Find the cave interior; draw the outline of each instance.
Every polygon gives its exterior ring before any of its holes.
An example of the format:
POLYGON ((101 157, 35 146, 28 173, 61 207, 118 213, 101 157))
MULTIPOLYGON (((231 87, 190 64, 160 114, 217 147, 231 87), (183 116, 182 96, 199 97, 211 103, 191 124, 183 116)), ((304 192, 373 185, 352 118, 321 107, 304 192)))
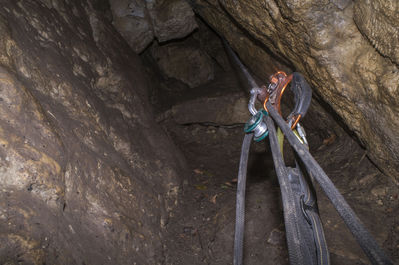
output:
MULTIPOLYGON (((226 38, 259 85, 268 85, 270 75, 278 71, 303 73, 313 91, 310 108, 301 122, 307 134, 309 150, 379 244, 393 261, 399 262, 399 187, 395 178, 370 154, 369 145, 328 99, 319 87, 324 86, 317 74, 301 67, 285 53, 277 53, 247 29, 253 27, 227 11, 236 1, 232 0, 215 13, 201 6, 216 5, 217 1, 169 1, 99 0, 71 1, 63 0, 11 1, 0 0, 0 97, 0 264, 232 264, 238 167, 245 124, 251 116, 247 108, 250 88, 244 75, 226 52, 221 38, 226 38), (236 44, 226 32, 229 25, 245 37, 243 44, 236 44), (217 20, 218 12, 226 12, 217 29, 207 15, 217 20), (258 60, 263 60, 263 65, 254 67, 258 60)), ((289 264, 281 195, 268 138, 253 144, 249 154, 245 220, 244 264, 289 264)), ((369 264, 368 259, 317 182, 313 182, 332 264, 369 264)), ((282 99, 283 116, 288 115, 294 104, 294 95, 288 88, 282 99)), ((295 166, 295 154, 288 142, 284 140, 284 158, 288 166, 295 166)), ((343 13, 354 7, 352 1, 331 1, 340 5, 343 13)), ((258 101, 257 109, 264 108, 258 101)))

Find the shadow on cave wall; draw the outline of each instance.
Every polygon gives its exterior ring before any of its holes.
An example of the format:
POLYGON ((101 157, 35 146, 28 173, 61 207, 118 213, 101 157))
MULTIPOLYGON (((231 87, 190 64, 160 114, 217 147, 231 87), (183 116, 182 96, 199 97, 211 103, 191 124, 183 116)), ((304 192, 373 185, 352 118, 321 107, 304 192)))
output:
MULTIPOLYGON (((234 230, 236 178, 243 131, 242 127, 249 117, 247 107, 248 95, 242 80, 231 64, 216 33, 182 1, 156 1, 145 7, 142 1, 133 1, 124 7, 119 0, 43 1, 5 1, 0 10, 0 114, 0 199, 0 264, 231 264, 234 230)), ((304 123, 311 145, 311 151, 380 243, 394 259, 398 259, 396 218, 398 194, 394 187, 368 160, 365 152, 345 131, 324 103, 314 100, 304 123)), ((268 145, 265 141, 252 147, 249 167, 246 248, 246 264, 288 264, 279 188, 268 145)), ((367 264, 365 257, 326 198, 316 185, 333 264, 367 264)), ((272 56, 269 70, 284 65, 272 56)), ((288 110, 292 104, 289 92, 284 98, 288 110)), ((286 151, 287 161, 293 154, 286 151)))

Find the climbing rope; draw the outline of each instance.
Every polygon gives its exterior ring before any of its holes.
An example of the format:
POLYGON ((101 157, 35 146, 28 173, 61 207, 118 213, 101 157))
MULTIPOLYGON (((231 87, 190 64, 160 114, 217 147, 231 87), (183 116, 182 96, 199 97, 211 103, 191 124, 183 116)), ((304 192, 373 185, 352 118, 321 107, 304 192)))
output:
MULTIPOLYGON (((271 105, 270 103, 267 103, 267 108, 271 107, 269 110, 269 114, 281 129, 293 149, 294 149, 305 166, 310 175, 317 181, 342 218, 372 264, 393 264, 384 253, 370 233, 366 229, 359 219, 350 207, 323 170, 317 162, 311 155, 308 150, 298 139, 286 122, 271 105)), ((271 119, 268 125, 272 124, 271 119)))
MULTIPOLYGON (((284 212, 284 216, 290 260, 292 264, 329 264, 329 256, 320 219, 318 213, 315 197, 312 193, 304 177, 298 164, 296 168, 290 168, 285 166, 282 154, 283 150, 283 135, 280 129, 277 133, 274 124, 267 125, 269 119, 267 109, 256 111, 254 104, 256 97, 261 93, 261 89, 253 88, 251 91, 251 97, 249 101, 248 108, 253 117, 245 124, 244 131, 249 135, 254 135, 254 140, 258 142, 264 139, 269 135, 274 162, 281 190, 284 212)), ((235 245, 234 264, 242 264, 243 254, 244 210, 246 169, 241 166, 243 162, 240 162, 238 182, 235 245)), ((267 96, 265 102, 275 102, 278 110, 280 111, 280 105, 281 95, 284 91, 289 83, 294 80, 291 87, 297 88, 295 83, 300 79, 296 78, 293 79, 293 75, 288 76, 283 72, 279 72, 271 77, 271 81, 268 87, 267 96), (280 92, 280 96, 275 94, 280 92)), ((302 97, 297 97, 298 100, 307 101, 307 105, 297 101, 296 107, 293 112, 289 115, 291 121, 295 123, 294 130, 299 124, 299 119, 306 114, 310 101, 302 97)), ((311 97, 311 92, 305 90, 310 90, 309 85, 304 89, 294 91, 294 93, 305 92, 304 94, 311 97)), ((295 130, 296 134, 303 144, 307 142, 303 132, 301 135, 295 130)), ((243 144, 242 154, 248 154, 248 150, 243 148, 249 148, 248 144, 243 144)), ((298 73, 293 74, 297 78, 298 73)), ((246 162, 248 157, 243 158, 246 162)))
POLYGON ((245 223, 245 200, 246 180, 246 176, 248 159, 248 155, 253 134, 251 133, 245 135, 242 146, 238 176, 237 189, 236 217, 235 229, 236 229, 235 237, 234 242, 234 264, 242 264, 243 254, 244 227, 245 223))
POLYGON ((309 175, 318 182, 354 236, 372 264, 393 264, 378 245, 372 236, 365 228, 353 211, 328 177, 309 152, 305 131, 299 122, 305 115, 310 104, 312 93, 308 84, 301 74, 297 73, 288 76, 283 72, 278 72, 272 76, 268 87, 259 88, 245 67, 231 49, 225 40, 225 48, 243 72, 252 88, 248 108, 252 116, 244 128, 246 135, 243 143, 238 177, 236 218, 234 244, 234 265, 241 265, 243 261, 243 255, 246 175, 249 150, 252 138, 258 142, 269 136, 273 159, 280 186, 282 196, 286 234, 290 263, 305 265, 311 264, 328 265, 330 260, 321 220, 318 213, 316 198, 312 193, 301 168, 305 168, 309 175), (282 119, 280 105, 281 97, 290 82, 295 96, 295 107, 286 120, 282 119), (282 154, 282 143, 285 136, 299 159, 295 168, 286 167, 282 154), (255 99, 265 97, 262 110, 255 110, 255 99), (276 130, 274 121, 279 126, 280 134, 276 130))

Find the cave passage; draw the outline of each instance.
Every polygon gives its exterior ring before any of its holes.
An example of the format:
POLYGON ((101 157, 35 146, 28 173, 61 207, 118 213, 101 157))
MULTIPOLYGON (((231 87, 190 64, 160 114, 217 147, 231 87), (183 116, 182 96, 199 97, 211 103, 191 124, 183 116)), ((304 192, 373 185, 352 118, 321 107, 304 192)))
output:
MULTIPOLYGON (((185 39, 169 43, 165 45, 188 45, 201 49, 206 53, 210 48, 201 44, 216 43, 217 54, 208 54, 212 59, 214 67, 214 75, 212 79, 197 87, 190 88, 174 78, 166 78, 166 82, 157 90, 153 91, 152 103, 158 116, 157 120, 183 153, 190 168, 190 177, 184 180, 181 210, 171 220, 169 233, 171 241, 170 250, 179 254, 170 258, 172 264, 232 264, 237 174, 241 146, 244 135, 243 128, 245 123, 250 116, 247 106, 250 88, 245 77, 236 66, 231 64, 218 36, 201 18, 196 17, 201 26, 199 30, 185 39), (225 58, 222 65, 218 59, 225 58), (212 40, 208 39, 211 34, 212 40)), ((387 227, 371 225, 392 208, 381 211, 381 206, 386 204, 375 194, 376 188, 372 188, 376 183, 370 178, 382 174, 365 155, 366 153, 354 136, 330 108, 316 94, 308 114, 302 121, 307 131, 311 152, 326 171, 340 191, 363 220, 374 235, 389 233, 387 227), (382 214, 373 215, 377 211, 382 214)), ((248 169, 249 175, 246 208, 245 247, 244 264, 288 264, 288 259, 279 186, 274 168, 269 144, 267 140, 252 145, 248 169)), ((316 183, 319 205, 329 247, 332 264, 367 264, 368 261, 330 202, 316 183)), ((293 105, 293 94, 289 90, 283 98, 283 111, 288 114, 293 105)), ((147 64, 157 73, 157 58, 152 58, 145 50, 142 56, 147 64)), ((289 165, 294 166, 294 155, 290 149, 289 144, 285 143, 285 159, 289 165)), ((194 65, 186 65, 186 61, 181 61, 174 69, 168 71, 183 72, 194 65)), ((383 244, 387 247, 392 242, 398 239, 391 238, 383 244)), ((257 78, 263 85, 269 81, 257 78)), ((275 64, 283 66, 283 61, 275 64)), ((165 77, 161 70, 161 79, 165 77)), ((204 67, 198 62, 191 62, 204 67)), ((201 78, 194 73, 193 77, 201 78)))
MULTIPOLYGON (((331 92, 320 89, 315 84, 323 85, 324 72, 311 72, 309 68, 298 66, 298 59, 264 46, 264 40, 249 32, 246 19, 233 19, 234 13, 227 10, 235 1, 223 1, 229 4, 212 14, 212 1, 157 0, 153 1, 92 0, 76 1, 10 1, 0 0, 0 151, 0 264, 110 264, 219 265, 232 264, 238 167, 245 123, 251 116, 248 110, 249 88, 245 79, 227 55, 220 37, 237 40, 230 43, 249 68, 259 85, 267 85, 269 76, 279 70, 289 73, 302 70, 313 90, 313 99, 308 112, 301 122, 306 131, 309 150, 383 249, 394 262, 399 262, 398 187, 392 177, 380 167, 379 160, 374 160, 361 132, 348 125, 345 112, 337 111, 328 99, 331 92), (219 16, 221 30, 217 32, 212 19, 219 16)), ((244 264, 289 264, 280 191, 268 139, 252 145, 249 156, 246 202, 244 264)), ((332 264, 369 264, 367 258, 319 186, 315 184, 319 208, 332 264)), ((293 94, 287 89, 283 97, 282 110, 286 116, 294 104, 293 94)), ((283 157, 288 165, 294 166, 295 155, 285 140, 283 157)), ((348 10, 345 1, 332 1, 335 9, 348 10)), ((266 1, 272 17, 279 7, 269 6, 275 1, 266 1)), ((341 100, 347 102, 350 93, 342 88, 341 100)), ((329 61, 322 55, 321 65, 329 61)), ((239 12, 251 10, 242 7, 239 12)), ((337 15, 336 21, 345 21, 337 15)))

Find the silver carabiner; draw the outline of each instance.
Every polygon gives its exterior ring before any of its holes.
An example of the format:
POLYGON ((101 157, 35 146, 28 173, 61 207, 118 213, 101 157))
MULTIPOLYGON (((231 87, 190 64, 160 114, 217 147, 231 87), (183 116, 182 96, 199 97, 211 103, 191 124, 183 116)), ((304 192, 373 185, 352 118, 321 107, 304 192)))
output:
POLYGON ((255 103, 257 96, 262 92, 261 88, 255 88, 251 89, 251 96, 248 105, 249 112, 250 112, 252 116, 245 125, 243 130, 247 133, 254 133, 254 141, 258 142, 264 139, 268 136, 268 129, 266 124, 263 119, 265 115, 269 115, 268 114, 267 112, 263 110, 257 111, 255 107, 255 103))

